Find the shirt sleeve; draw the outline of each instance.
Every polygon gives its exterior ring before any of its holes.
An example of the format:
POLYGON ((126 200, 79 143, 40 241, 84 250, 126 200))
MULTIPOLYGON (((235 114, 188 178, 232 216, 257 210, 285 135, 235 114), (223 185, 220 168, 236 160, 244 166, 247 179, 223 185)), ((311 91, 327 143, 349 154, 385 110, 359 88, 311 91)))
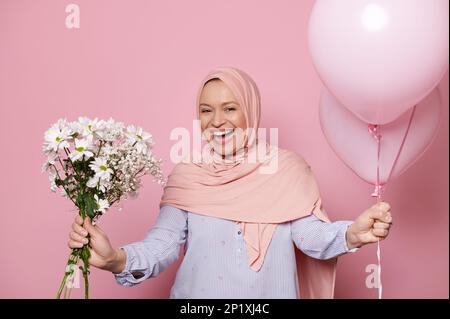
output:
POLYGON ((167 205, 160 208, 160 212, 155 225, 150 229, 143 240, 126 245, 120 248, 126 252, 126 264, 124 270, 120 273, 114 275, 118 284, 125 286, 132 286, 141 282, 148 278, 156 276, 163 271, 172 263, 178 259, 179 255, 180 247, 185 244, 187 232, 187 212, 183 210, 167 205), (133 277, 133 272, 140 272, 144 276, 137 278, 133 277))
POLYGON ((360 248, 354 248, 350 250, 347 246, 346 233, 348 226, 354 222, 345 220, 328 223, 321 220, 313 214, 306 217, 291 221, 291 232, 292 238, 297 248, 307 255, 317 259, 330 259, 349 252, 354 253, 360 248))

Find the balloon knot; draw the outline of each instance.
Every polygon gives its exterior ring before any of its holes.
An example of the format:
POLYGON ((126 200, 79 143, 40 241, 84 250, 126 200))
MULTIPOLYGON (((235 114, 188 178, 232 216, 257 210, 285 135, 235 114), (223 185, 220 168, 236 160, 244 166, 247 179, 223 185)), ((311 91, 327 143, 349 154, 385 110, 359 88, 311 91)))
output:
POLYGON ((379 133, 378 128, 379 130, 379 125, 377 124, 368 124, 368 129, 369 133, 371 133, 374 138, 378 140, 382 137, 381 136, 379 133))
POLYGON ((384 190, 384 185, 375 185, 375 187, 373 193, 370 195, 373 197, 380 197, 382 194, 384 190))

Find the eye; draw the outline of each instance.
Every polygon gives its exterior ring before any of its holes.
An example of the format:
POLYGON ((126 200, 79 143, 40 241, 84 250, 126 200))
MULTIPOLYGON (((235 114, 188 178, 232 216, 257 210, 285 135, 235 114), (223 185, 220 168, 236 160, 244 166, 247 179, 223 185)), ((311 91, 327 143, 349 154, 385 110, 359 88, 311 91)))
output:
POLYGON ((202 111, 201 109, 201 113, 204 113, 209 112, 211 111, 207 109, 203 109, 202 111))
POLYGON ((233 107, 232 107, 226 108, 227 111, 233 111, 237 109, 233 107))

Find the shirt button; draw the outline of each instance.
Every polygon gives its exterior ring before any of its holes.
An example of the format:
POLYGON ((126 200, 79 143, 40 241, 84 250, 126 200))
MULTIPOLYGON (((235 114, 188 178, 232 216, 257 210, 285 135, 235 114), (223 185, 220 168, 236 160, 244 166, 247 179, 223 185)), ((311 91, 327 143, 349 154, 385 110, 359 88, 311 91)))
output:
POLYGON ((241 231, 240 230, 236 233, 239 235, 241 235, 241 231))

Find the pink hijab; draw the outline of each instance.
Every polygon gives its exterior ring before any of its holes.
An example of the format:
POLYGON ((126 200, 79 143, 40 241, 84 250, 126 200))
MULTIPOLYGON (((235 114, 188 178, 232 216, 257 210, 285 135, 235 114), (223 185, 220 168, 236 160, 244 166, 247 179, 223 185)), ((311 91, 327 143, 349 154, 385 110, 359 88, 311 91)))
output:
MULTIPOLYGON (((229 67, 214 69, 204 78, 197 95, 197 119, 200 95, 206 82, 216 78, 222 80, 232 91, 239 104, 244 110, 248 129, 244 141, 244 146, 232 157, 224 159, 213 150, 209 143, 204 146, 198 162, 191 154, 184 160, 176 165, 168 178, 159 207, 169 205, 198 214, 231 220, 240 225, 247 248, 249 267, 255 271, 259 271, 277 224, 283 223, 314 214, 323 221, 330 222, 322 207, 318 186, 310 167, 302 157, 294 152, 282 149, 259 140, 257 135, 260 119, 260 95, 255 82, 243 71, 229 67), (263 167, 278 167, 275 171, 263 173, 263 167)), ((336 263, 337 258, 326 260, 313 259, 300 252, 298 255, 299 279, 301 298, 333 298, 336 263)))

